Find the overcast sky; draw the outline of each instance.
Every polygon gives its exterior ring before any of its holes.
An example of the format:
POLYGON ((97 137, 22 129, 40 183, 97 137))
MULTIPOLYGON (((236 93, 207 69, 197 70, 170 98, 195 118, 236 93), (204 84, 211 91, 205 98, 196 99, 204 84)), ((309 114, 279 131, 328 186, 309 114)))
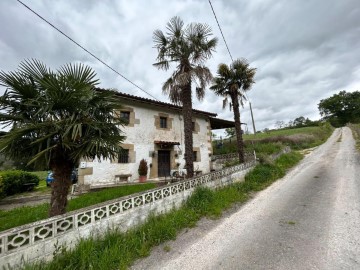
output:
MULTIPOLYGON (((319 101, 341 90, 354 91, 360 89, 360 0, 211 0, 231 52, 234 58, 247 58, 252 67, 257 67, 256 83, 248 94, 252 103, 257 129, 272 128, 278 119, 287 122, 299 116, 308 117, 313 120, 320 118, 317 107, 319 101)), ((152 39, 153 31, 157 29, 165 30, 166 23, 174 16, 180 16, 186 24, 193 22, 205 23, 211 26, 214 34, 220 40, 212 59, 206 62, 215 76, 218 63, 230 64, 231 60, 229 56, 209 4, 208 0, 135 0, 113 1, 77 0, 39 1, 21 0, 126 77, 140 86, 161 101, 169 102, 168 98, 162 94, 161 86, 170 74, 152 67, 157 55, 152 39)), ((103 88, 115 88, 122 92, 144 97, 149 97, 100 63, 41 20, 15 0, 0 0, 0 69, 6 71, 14 70, 23 59, 37 58, 53 69, 70 62, 81 62, 90 66, 95 70, 103 88)), ((217 113, 220 118, 232 120, 234 115, 227 109, 222 111, 222 98, 216 96, 208 89, 205 98, 202 102, 194 101, 194 108, 217 113)), ((241 121, 251 125, 251 121, 248 102, 241 111, 241 121)))

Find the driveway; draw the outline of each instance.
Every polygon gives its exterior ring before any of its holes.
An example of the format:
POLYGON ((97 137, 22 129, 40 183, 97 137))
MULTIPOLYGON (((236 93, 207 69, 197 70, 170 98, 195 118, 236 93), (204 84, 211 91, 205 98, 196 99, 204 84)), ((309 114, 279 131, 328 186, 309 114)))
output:
POLYGON ((198 227, 182 233, 177 240, 156 248, 149 257, 137 262, 132 269, 360 269, 360 155, 356 152, 350 128, 342 128, 335 131, 326 143, 316 149, 305 157, 301 163, 289 172, 287 176, 275 183, 267 189, 258 193, 256 197, 231 214, 218 221, 202 220, 198 227))

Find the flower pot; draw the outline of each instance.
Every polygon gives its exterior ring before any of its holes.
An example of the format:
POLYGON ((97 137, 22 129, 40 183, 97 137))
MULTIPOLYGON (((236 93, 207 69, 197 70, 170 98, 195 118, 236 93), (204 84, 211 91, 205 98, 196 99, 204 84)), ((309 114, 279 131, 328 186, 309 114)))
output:
POLYGON ((144 183, 142 182, 146 182, 147 176, 139 176, 139 182, 144 183))

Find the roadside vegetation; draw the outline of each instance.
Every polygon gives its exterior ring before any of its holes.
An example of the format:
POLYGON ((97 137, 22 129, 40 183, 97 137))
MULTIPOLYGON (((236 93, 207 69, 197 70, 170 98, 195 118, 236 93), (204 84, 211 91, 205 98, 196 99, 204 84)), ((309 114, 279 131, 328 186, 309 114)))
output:
MULTIPOLYGON (((101 190, 99 191, 87 193, 76 198, 74 198, 68 201, 67 211, 71 211, 79 209, 103 202, 121 197, 151 189, 156 187, 156 184, 152 183, 148 183, 144 184, 123 186, 101 190)), ((48 212, 50 207, 49 203, 39 205, 35 206, 31 206, 16 208, 12 210, 6 211, 0 211, 0 231, 2 231, 15 227, 30 223, 44 219, 48 218, 48 212)))
MULTIPOLYGON (((169 240, 174 240, 179 232, 184 229, 194 227, 202 217, 217 218, 221 216, 224 211, 237 203, 242 203, 249 199, 253 193, 265 188, 278 179, 285 175, 286 171, 302 159, 302 155, 293 151, 292 153, 285 154, 270 164, 261 164, 256 166, 246 177, 244 182, 234 184, 214 191, 204 187, 199 187, 181 208, 159 216, 151 216, 146 223, 131 230, 125 233, 114 231, 107 232, 103 237, 95 236, 89 239, 82 239, 73 250, 69 250, 64 247, 60 247, 52 262, 39 262, 35 264, 26 266, 22 269, 59 269, 63 270, 68 269, 127 269, 135 260, 149 255, 152 247, 156 246, 169 240)), ((170 250, 172 245, 168 244, 164 249, 170 250)))
POLYGON ((359 151, 360 151, 360 124, 350 124, 348 125, 351 129, 353 134, 353 136, 356 141, 356 146, 359 151))
MULTIPOLYGON (((244 135, 245 150, 249 152, 255 151, 258 156, 266 155, 270 155, 278 152, 285 147, 288 146, 295 150, 300 150, 317 146, 325 142, 332 133, 333 128, 329 123, 324 123, 319 126, 275 130, 262 133, 257 133, 256 136, 252 135, 244 135)), ((236 152, 236 142, 227 139, 222 141, 222 145, 219 141, 214 141, 213 149, 215 155, 232 153, 236 152)))
POLYGON ((6 171, 0 171, 0 199, 4 198, 4 197, 16 194, 25 192, 31 190, 33 190, 35 186, 38 186, 40 180, 39 177, 31 173, 19 170, 8 170, 6 171))
POLYGON ((67 197, 71 184, 71 176, 73 168, 79 163, 81 158, 117 158, 118 154, 121 149, 120 144, 125 138, 120 127, 124 122, 113 112, 121 108, 118 98, 110 91, 101 91, 94 88, 99 84, 94 71, 89 67, 80 63, 64 65, 55 71, 50 70, 46 65, 37 60, 26 60, 21 62, 17 70, 10 72, 0 71, 0 82, 7 90, 0 98, 0 108, 2 112, 0 120, 2 125, 9 127, 9 131, 0 135, 0 152, 8 159, 15 160, 30 160, 25 164, 41 169, 48 167, 53 171, 55 180, 52 185, 49 216, 54 216, 66 213, 67 197))

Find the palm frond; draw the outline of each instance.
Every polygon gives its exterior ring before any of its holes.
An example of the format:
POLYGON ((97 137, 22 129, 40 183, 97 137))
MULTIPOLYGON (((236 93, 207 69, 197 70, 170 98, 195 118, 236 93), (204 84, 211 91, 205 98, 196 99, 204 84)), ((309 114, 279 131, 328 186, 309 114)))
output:
POLYGON ((241 105, 243 106, 246 100, 244 92, 250 90, 251 86, 255 83, 254 78, 256 72, 256 68, 250 68, 250 66, 246 59, 242 58, 243 59, 236 59, 230 66, 230 67, 225 64, 221 64, 218 66, 217 75, 213 80, 213 85, 209 88, 212 90, 218 95, 231 97, 231 100, 238 99, 241 105))
POLYGON ((7 85, 8 89, 0 99, 0 107, 3 111, 0 115, 0 123, 12 124, 12 129, 4 136, 0 137, 0 151, 13 159, 26 157, 31 158, 31 162, 38 164, 49 164, 54 155, 53 151, 62 151, 66 155, 74 158, 74 165, 82 156, 95 155, 99 156, 114 155, 116 148, 124 138, 119 128, 123 123, 112 113, 122 107, 114 92, 108 91, 95 91, 94 87, 98 81, 95 77, 95 73, 88 67, 81 64, 71 64, 61 67, 56 73, 48 70, 45 66, 38 61, 28 62, 21 65, 21 71, 9 73, 0 72, 0 81, 7 85))
POLYGON ((181 37, 183 29, 184 23, 180 17, 176 16, 172 18, 171 18, 169 22, 167 23, 166 28, 168 30, 167 35, 172 36, 173 36, 176 38, 177 38, 181 37))
POLYGON ((161 30, 158 29, 153 32, 153 41, 155 44, 155 48, 161 49, 162 48, 166 47, 168 43, 167 39, 164 34, 161 30))
POLYGON ((226 96, 223 100, 223 109, 225 109, 228 103, 228 99, 226 96))
POLYGON ((156 63, 153 64, 153 66, 157 67, 159 69, 168 70, 169 68, 169 61, 165 60, 164 61, 160 61, 156 63))

